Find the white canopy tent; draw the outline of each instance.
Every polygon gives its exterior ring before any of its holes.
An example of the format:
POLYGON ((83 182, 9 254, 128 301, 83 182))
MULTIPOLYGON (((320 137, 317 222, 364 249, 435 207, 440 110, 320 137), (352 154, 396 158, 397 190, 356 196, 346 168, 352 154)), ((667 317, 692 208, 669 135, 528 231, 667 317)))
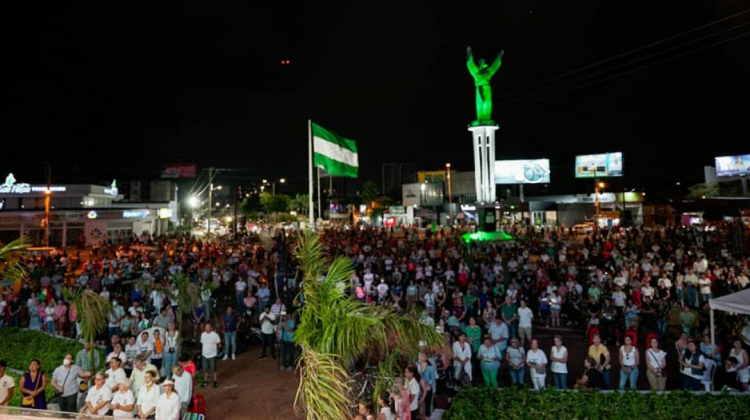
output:
POLYGON ((745 289, 745 290, 718 298, 709 300, 710 314, 710 324, 711 342, 716 345, 715 337, 714 314, 714 310, 721 310, 726 312, 746 314, 750 314, 750 289, 745 289))

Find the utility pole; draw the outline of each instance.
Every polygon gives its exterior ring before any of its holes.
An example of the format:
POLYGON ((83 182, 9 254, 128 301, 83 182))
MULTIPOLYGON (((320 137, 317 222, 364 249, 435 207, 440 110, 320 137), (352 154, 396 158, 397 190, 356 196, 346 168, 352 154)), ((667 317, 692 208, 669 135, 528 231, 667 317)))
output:
POLYGON ((233 220, 234 224, 233 225, 234 237, 235 241, 237 240, 238 236, 238 230, 237 232, 238 226, 237 218, 238 214, 238 200, 240 200, 242 195, 242 192, 241 185, 238 184, 237 189, 235 192, 234 205, 234 216, 233 220))
POLYGON ((210 235, 211 231, 211 226, 212 204, 213 181, 214 173, 213 175, 214 167, 208 168, 209 174, 208 178, 209 180, 208 208, 207 213, 207 234, 210 235))
POLYGON ((446 162, 446 166, 448 189, 449 211, 449 217, 450 219, 448 224, 452 226, 453 219, 452 198, 451 174, 451 164, 446 162))

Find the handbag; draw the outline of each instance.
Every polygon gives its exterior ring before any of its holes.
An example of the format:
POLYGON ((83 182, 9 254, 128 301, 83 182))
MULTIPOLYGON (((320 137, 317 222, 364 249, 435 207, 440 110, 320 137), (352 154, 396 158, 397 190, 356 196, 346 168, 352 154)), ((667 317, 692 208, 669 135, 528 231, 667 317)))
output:
POLYGON ((60 399, 63 395, 68 377, 70 373, 70 369, 69 369, 65 377, 64 381, 62 385, 63 390, 62 392, 55 390, 54 393, 53 400, 55 400, 60 399))

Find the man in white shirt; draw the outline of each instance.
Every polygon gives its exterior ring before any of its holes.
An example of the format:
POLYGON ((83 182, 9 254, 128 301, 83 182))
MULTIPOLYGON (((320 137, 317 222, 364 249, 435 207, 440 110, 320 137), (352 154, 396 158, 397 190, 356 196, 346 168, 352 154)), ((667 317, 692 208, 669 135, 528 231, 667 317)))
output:
POLYGON ((527 303, 524 299, 520 299, 520 306, 517 311, 519 319, 519 337, 522 347, 524 346, 525 340, 531 341, 532 337, 532 329, 533 311, 527 307, 527 303))
POLYGON ((262 353, 260 357, 261 361, 266 358, 266 350, 269 349, 272 357, 275 361, 275 325, 277 317, 271 310, 271 306, 266 306, 263 313, 260 314, 259 321, 261 325, 262 339, 262 353))
POLYGON ((5 360, 0 360, 0 406, 7 406, 11 398, 13 397, 15 388, 15 383, 13 379, 9 376, 5 374, 6 365, 7 365, 5 360))
POLYGON ((150 363, 151 360, 151 356, 154 350, 153 342, 150 340, 149 333, 144 331, 141 335, 136 344, 137 350, 137 355, 143 355, 147 358, 150 363))
POLYGON ((218 388, 218 382, 216 368, 216 359, 218 354, 218 350, 221 344, 221 340, 219 335, 213 331, 210 323, 206 323, 204 331, 201 335, 202 353, 202 362, 204 373, 204 380, 201 387, 206 387, 208 383, 209 374, 213 374, 214 388, 218 388))
POLYGON ((245 292, 247 288, 247 284, 245 280, 240 277, 235 284, 235 288, 237 303, 237 309, 241 312, 245 295, 245 292))
POLYGON ((187 411, 188 405, 192 395, 192 378, 190 374, 184 371, 181 365, 177 364, 173 368, 172 380, 175 382, 174 389, 180 397, 181 403, 181 419, 187 411))

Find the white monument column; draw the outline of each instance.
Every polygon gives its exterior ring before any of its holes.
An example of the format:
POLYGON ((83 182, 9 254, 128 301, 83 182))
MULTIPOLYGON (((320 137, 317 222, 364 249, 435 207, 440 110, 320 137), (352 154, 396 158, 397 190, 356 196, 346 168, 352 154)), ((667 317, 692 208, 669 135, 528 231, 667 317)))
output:
POLYGON ((494 125, 479 125, 468 127, 469 131, 472 132, 474 153, 476 201, 491 204, 496 201, 494 172, 495 156, 495 133, 500 126, 494 125))

